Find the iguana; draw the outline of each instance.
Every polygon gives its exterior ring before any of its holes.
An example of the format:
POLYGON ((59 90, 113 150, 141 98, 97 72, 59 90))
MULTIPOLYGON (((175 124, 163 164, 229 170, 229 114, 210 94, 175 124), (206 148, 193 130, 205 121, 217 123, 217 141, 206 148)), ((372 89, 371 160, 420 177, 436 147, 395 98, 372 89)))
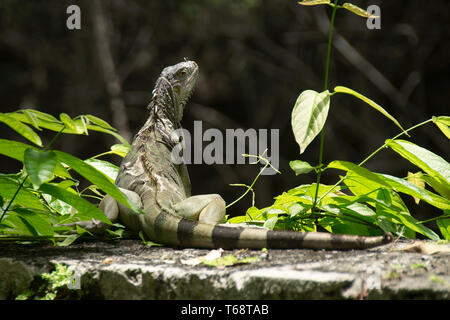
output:
MULTIPOLYGON (((230 227, 231 224, 221 224, 225 214, 225 201, 217 194, 190 196, 190 181, 187 169, 185 164, 178 165, 171 161, 172 148, 181 141, 175 130, 179 128, 185 106, 195 86, 200 71, 195 61, 185 61, 172 66, 166 67, 156 82, 149 108, 150 112, 149 118, 134 138, 129 152, 123 160, 115 183, 129 199, 142 209, 144 214, 136 213, 107 194, 98 207, 113 221, 119 219, 122 224, 134 231, 143 231, 148 238, 155 242, 171 246, 210 248, 296 248, 331 249, 367 248, 387 243, 392 239, 389 235, 372 237, 348 235, 339 235, 317 232, 273 231, 264 228, 230 227)), ((91 230, 103 228, 100 221, 92 221, 82 226, 91 230)))

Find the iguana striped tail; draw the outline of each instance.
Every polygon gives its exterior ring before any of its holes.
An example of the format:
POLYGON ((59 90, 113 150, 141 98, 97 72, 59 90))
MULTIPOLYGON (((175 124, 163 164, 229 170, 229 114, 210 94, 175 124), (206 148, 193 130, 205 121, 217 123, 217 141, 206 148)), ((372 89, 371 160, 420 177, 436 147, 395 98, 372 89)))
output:
POLYGON ((369 237, 350 235, 341 235, 319 232, 274 231, 261 228, 241 227, 229 227, 222 224, 214 225, 188 220, 164 211, 159 212, 161 213, 149 215, 144 218, 147 226, 151 225, 153 228, 143 228, 152 241, 163 243, 167 245, 185 247, 234 249, 235 248, 277 248, 281 249, 294 248, 323 249, 364 249, 377 246, 391 242, 393 238, 391 234, 369 237))

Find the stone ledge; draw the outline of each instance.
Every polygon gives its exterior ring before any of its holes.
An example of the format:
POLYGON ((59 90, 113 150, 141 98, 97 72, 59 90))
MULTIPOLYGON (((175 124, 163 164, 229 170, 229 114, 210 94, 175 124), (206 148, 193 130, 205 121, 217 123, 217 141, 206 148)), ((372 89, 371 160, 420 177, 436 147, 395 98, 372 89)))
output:
POLYGON ((44 272, 50 272, 56 263, 62 263, 72 267, 80 278, 82 297, 88 299, 278 299, 356 299, 360 298, 377 299, 450 299, 450 267, 448 263, 450 254, 444 250, 433 255, 392 250, 408 244, 404 242, 368 250, 335 251, 313 250, 269 250, 265 252, 258 250, 228 250, 223 253, 246 257, 259 257, 257 262, 221 268, 208 267, 203 265, 188 265, 184 261, 206 255, 210 250, 198 249, 179 249, 159 247, 147 247, 137 240, 124 240, 116 242, 100 242, 82 243, 65 248, 59 247, 0 247, 0 299, 11 299, 30 287, 33 280, 44 272))

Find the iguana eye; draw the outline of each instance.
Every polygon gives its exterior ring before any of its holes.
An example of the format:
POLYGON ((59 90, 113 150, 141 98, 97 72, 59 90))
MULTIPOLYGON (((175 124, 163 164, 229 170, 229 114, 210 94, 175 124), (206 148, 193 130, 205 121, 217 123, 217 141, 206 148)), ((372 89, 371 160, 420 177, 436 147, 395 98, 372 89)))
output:
POLYGON ((183 77, 187 74, 187 73, 186 69, 182 69, 178 71, 177 74, 178 76, 183 77))

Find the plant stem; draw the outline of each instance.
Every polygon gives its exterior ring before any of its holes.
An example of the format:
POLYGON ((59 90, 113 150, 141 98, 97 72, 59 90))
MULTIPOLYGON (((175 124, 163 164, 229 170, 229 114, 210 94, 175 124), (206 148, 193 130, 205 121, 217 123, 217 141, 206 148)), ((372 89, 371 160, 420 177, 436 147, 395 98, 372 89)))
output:
MULTIPOLYGON (((333 31, 336 12, 338 7, 337 4, 337 0, 335 0, 331 17, 330 25, 329 30, 329 35, 327 53, 324 86, 324 91, 328 90, 328 85, 329 71, 331 55, 331 48, 333 31)), ((312 213, 314 213, 317 204, 317 200, 319 189, 321 174, 323 170, 322 167, 324 143, 324 127, 321 131, 320 136, 319 162, 317 174, 317 178, 315 194, 311 210, 312 213)))
POLYGON ((450 215, 443 215, 436 217, 421 221, 418 221, 419 224, 422 224, 430 222, 439 220, 450 219, 450 215))
POLYGON ((247 188, 247 190, 237 199, 231 203, 226 206, 225 208, 227 208, 233 205, 239 201, 251 190, 252 190, 253 186, 256 182, 260 176, 263 171, 270 165, 270 162, 266 161, 266 165, 263 168, 258 174, 255 178, 250 186, 246 186, 247 188))
MULTIPOLYGON (((396 139, 404 134, 407 134, 407 132, 430 122, 434 120, 431 119, 429 119, 416 125, 400 133, 391 139, 391 140, 395 140, 396 139)), ((357 165, 361 166, 370 159, 378 152, 386 147, 386 143, 385 142, 382 146, 377 149, 367 157, 360 163, 357 165)))
POLYGON ((67 126, 63 125, 62 129, 55 135, 49 143, 43 150, 48 150, 56 140, 62 133, 63 131, 66 127, 67 126))
POLYGON ((325 74, 324 86, 324 90, 328 90, 328 83, 329 71, 331 52, 332 38, 334 25, 335 17, 338 6, 337 5, 337 0, 335 0, 335 2, 332 13, 330 25, 329 30, 329 35, 327 53, 326 67, 325 74))

